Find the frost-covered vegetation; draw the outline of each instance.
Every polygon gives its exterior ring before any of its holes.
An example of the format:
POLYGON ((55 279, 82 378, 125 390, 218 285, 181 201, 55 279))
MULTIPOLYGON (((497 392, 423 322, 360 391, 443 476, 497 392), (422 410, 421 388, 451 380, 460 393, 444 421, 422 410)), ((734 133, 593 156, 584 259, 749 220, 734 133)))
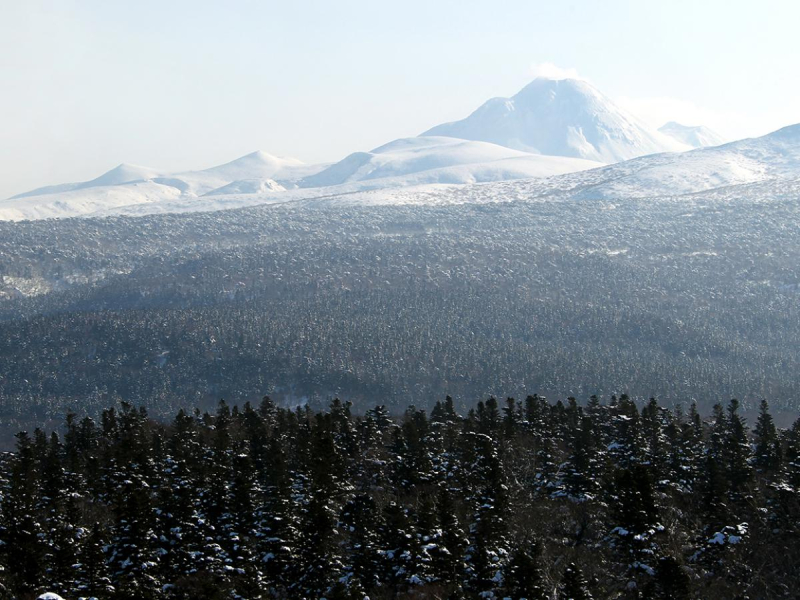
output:
POLYGON ((221 403, 213 414, 180 412, 169 425, 149 419, 144 410, 125 405, 104 411, 99 422, 68 415, 62 435, 18 433, 16 450, 0 460, 0 598, 31 598, 46 590, 70 598, 146 599, 157 598, 592 598, 794 598, 800 549, 800 420, 787 430, 776 429, 765 401, 752 431, 743 422, 737 401, 715 406, 705 422, 695 408, 669 410, 652 400, 639 408, 627 397, 551 403, 535 395, 522 402, 487 400, 460 416, 449 397, 427 413, 412 406, 394 419, 384 405, 353 416, 351 404, 334 400, 325 411, 281 409, 268 399, 240 409, 221 403))
MULTIPOLYGON (((698 399, 703 410, 737 396, 749 415, 762 397, 770 397, 780 423, 797 410, 800 347, 799 211, 794 187, 778 183, 737 194, 737 188, 677 199, 632 199, 622 203, 547 200, 452 206, 278 206, 200 214, 0 224, 0 273, 6 282, 0 307, 0 414, 8 448, 14 431, 61 419, 67 410, 93 415, 119 399, 146 406, 154 415, 168 416, 182 406, 213 407, 221 397, 239 403, 269 394, 279 403, 309 402, 321 408, 335 395, 351 398, 359 413, 377 402, 397 407, 450 393, 458 405, 475 397, 517 395, 531 389, 552 396, 627 393, 636 398, 654 394, 665 403, 698 399), (20 280, 36 282, 36 293, 28 293, 20 280)), ((537 182, 488 186, 499 199, 534 193, 537 182)), ((478 194, 480 185, 462 193, 478 194)))

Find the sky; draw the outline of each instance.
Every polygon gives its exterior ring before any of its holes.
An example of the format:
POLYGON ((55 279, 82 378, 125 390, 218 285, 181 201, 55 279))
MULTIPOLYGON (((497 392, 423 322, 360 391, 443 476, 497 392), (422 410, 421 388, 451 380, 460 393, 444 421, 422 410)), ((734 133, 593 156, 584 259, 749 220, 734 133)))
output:
POLYGON ((583 1, 493 0, 245 1, 0 0, 0 199, 43 185, 91 179, 123 162, 147 166, 167 172, 210 167, 257 150, 313 162, 337 161, 353 151, 368 150, 397 138, 415 135, 439 123, 463 118, 491 96, 511 96, 537 75, 582 78, 654 127, 672 119, 689 125, 704 124, 730 139, 764 134, 800 120, 800 78, 796 74, 800 51, 796 35, 800 4, 794 0, 724 1, 587 0, 583 1))

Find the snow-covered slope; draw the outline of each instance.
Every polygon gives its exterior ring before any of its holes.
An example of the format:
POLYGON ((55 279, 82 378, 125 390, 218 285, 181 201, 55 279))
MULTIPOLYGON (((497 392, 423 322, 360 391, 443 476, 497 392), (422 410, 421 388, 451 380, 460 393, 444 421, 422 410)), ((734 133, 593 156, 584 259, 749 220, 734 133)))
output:
POLYGON ((151 180, 133 182, 120 185, 102 186, 27 197, 0 201, 0 220, 29 220, 53 218, 65 218, 90 215, 99 211, 105 211, 110 214, 123 207, 135 205, 149 205, 177 199, 181 196, 181 191, 175 187, 151 180))
POLYGON ((575 192, 575 197, 582 199, 647 197, 656 196, 673 196, 706 191, 711 189, 772 180, 800 178, 800 124, 787 127, 762 137, 741 140, 714 147, 702 148, 679 154, 665 154, 643 157, 593 171, 575 192))
POLYGON ((438 204, 531 201, 543 200, 623 202, 627 199, 686 196, 702 192, 723 198, 739 195, 768 198, 795 194, 800 180, 800 123, 764 136, 686 152, 651 155, 592 169, 593 163, 567 158, 532 155, 487 143, 432 137, 422 137, 398 140, 367 153, 358 153, 315 174, 312 168, 294 165, 271 167, 256 157, 255 166, 261 165, 260 177, 240 178, 212 188, 212 183, 249 172, 235 168, 226 173, 202 171, 0 201, 0 218, 12 220, 78 216, 136 215, 223 210, 261 204, 290 202, 312 206, 318 203, 375 204, 438 204), (301 184, 288 190, 264 174, 287 175, 295 177, 305 169, 313 172, 296 180, 301 184), (456 185, 475 182, 480 185, 456 185), (202 196, 195 192, 207 189, 202 196))
POLYGON ((244 179, 232 182, 205 194, 207 196, 233 194, 252 194, 268 192, 285 191, 285 188, 271 179, 244 179))
POLYGON ((800 124, 787 127, 762 137, 736 141, 722 146, 698 149, 682 153, 665 153, 641 157, 612 165, 552 177, 462 186, 431 185, 391 189, 386 186, 378 188, 347 189, 345 185, 328 188, 332 193, 320 197, 292 198, 311 205, 319 203, 356 204, 417 204, 424 205, 552 200, 569 201, 598 201, 616 203, 638 198, 690 196, 701 192, 712 193, 721 198, 739 195, 758 197, 776 197, 795 194, 800 180, 800 124))
POLYGON ((571 158, 534 155, 489 143, 454 139, 446 137, 422 136, 399 139, 371 151, 354 153, 317 174, 299 181, 299 187, 324 187, 356 182, 386 180, 387 187, 397 187, 403 184, 444 183, 468 183, 550 176, 593 168, 601 165, 595 162, 571 158))
POLYGON ((328 165, 307 165, 296 159, 279 157, 259 151, 247 155, 225 164, 203 170, 174 173, 165 173, 149 168, 123 164, 90 181, 49 186, 21 194, 0 202, 0 220, 13 220, 70 217, 93 214, 97 212, 112 213, 123 206, 147 205, 150 210, 158 210, 152 205, 162 202, 170 203, 179 199, 188 204, 207 194, 252 194, 281 191, 289 187, 295 187, 298 180, 324 169, 328 165))
POLYGON ((672 121, 660 127, 658 131, 682 143, 694 148, 717 146, 725 143, 726 141, 722 136, 704 126, 688 126, 672 121))
POLYGON ((347 193, 366 189, 391 188, 436 183, 461 184, 549 176, 599 167, 601 163, 571 158, 533 155, 492 144, 441 137, 418 137, 397 140, 369 152, 356 153, 333 165, 306 165, 295 159, 276 157, 263 152, 256 152, 220 166, 198 171, 164 174, 153 170, 122 165, 92 181, 44 188, 0 202, 0 219, 18 220, 125 213, 181 212, 201 210, 216 210, 259 203, 287 201, 347 193))
POLYGON ((245 180, 272 180, 285 187, 293 186, 299 179, 323 169, 327 165, 308 165, 294 158, 277 157, 262 151, 257 151, 222 165, 199 171, 191 171, 172 176, 186 182, 191 193, 198 195, 203 195, 234 182, 245 180))
POLYGON ((92 180, 84 182, 69 183, 43 187, 27 192, 22 193, 12 197, 11 199, 18 199, 27 197, 66 192, 104 186, 117 185, 130 182, 148 180, 159 176, 155 170, 149 168, 123 163, 111 170, 92 180))
POLYGON ((559 80, 537 78, 511 98, 495 98, 488 101, 465 119, 437 126, 422 134, 426 136, 444 136, 489 142, 531 153, 579 158, 608 163, 617 162, 644 155, 668 151, 685 151, 688 146, 658 132, 650 130, 636 118, 623 110, 586 82, 571 79, 559 80))

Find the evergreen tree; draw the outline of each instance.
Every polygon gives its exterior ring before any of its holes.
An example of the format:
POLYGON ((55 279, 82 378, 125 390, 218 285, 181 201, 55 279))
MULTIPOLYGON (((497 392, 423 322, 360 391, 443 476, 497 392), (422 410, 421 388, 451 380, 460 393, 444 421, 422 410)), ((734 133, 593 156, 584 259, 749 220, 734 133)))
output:
POLYGON ((537 542, 529 544, 521 544, 513 552, 506 568, 504 580, 506 593, 513 598, 525 598, 529 600, 544 600, 548 597, 545 591, 543 577, 541 571, 540 562, 541 548, 537 542))
POLYGON ((381 543, 384 553, 383 574, 380 581, 386 582, 394 589, 403 590, 426 581, 426 569, 422 559, 422 550, 420 540, 414 527, 414 523, 408 509, 395 502, 390 502, 383 508, 383 514, 381 532, 381 543))
POLYGON ((748 463, 751 456, 751 451, 746 431, 746 426, 744 420, 738 413, 739 402, 733 398, 728 407, 727 424, 728 428, 725 443, 725 452, 727 472, 732 493, 738 498, 743 493, 752 473, 752 469, 748 463))
POLYGON ((341 523, 349 535, 350 556, 347 557, 345 570, 348 584, 348 588, 352 588, 356 581, 359 588, 371 589, 382 585, 381 576, 382 559, 379 532, 382 528, 382 524, 378 519, 379 511, 377 505, 369 495, 359 493, 342 508, 341 523))
POLYGON ((111 545, 113 550, 109 558, 109 564, 118 597, 148 599, 157 597, 157 591, 161 586, 157 578, 158 564, 157 538, 154 529, 154 515, 149 486, 139 478, 124 481, 117 495, 115 507, 117 520, 111 545))
POLYGON ((782 456, 781 448, 772 416, 769 412, 768 404, 766 400, 762 400, 758 419, 754 431, 756 443, 755 450, 755 464, 762 471, 770 472, 779 468, 782 456))
POLYGON ((565 570, 559 589, 559 599, 568 600, 591 600, 592 596, 589 591, 584 577, 580 569, 574 563, 570 563, 565 570))
POLYGON ((102 598, 111 596, 114 591, 107 562, 105 549, 108 543, 108 537, 100 523, 95 523, 88 531, 84 531, 77 557, 78 561, 75 576, 75 588, 66 594, 77 592, 83 596, 102 598))
POLYGON ((660 558, 655 571, 655 579, 650 587, 649 596, 666 600, 682 600, 691 598, 690 589, 690 581, 689 577, 678 561, 672 555, 660 558))
POLYGON ((728 488, 728 479, 726 472, 726 434, 728 427, 726 418, 721 405, 717 403, 713 408, 713 421, 705 454, 703 469, 703 503, 707 513, 714 516, 715 521, 723 520, 728 510, 725 504, 728 488))
POLYGON ((441 486, 438 493, 436 507, 438 524, 441 532, 435 541, 436 546, 432 551, 432 565, 434 576, 438 579, 445 582, 455 584, 460 587, 465 568, 464 554, 468 541, 455 510, 456 508, 453 495, 445 486, 441 486))
POLYGON ((29 435, 25 432, 19 432, 17 436, 17 451, 11 463, 6 493, 2 497, 0 538, 4 542, 0 548, 4 554, 8 582, 10 589, 17 590, 20 595, 31 594, 37 587, 46 566, 45 559, 46 546, 42 542, 46 538, 39 519, 40 482, 34 447, 29 435))

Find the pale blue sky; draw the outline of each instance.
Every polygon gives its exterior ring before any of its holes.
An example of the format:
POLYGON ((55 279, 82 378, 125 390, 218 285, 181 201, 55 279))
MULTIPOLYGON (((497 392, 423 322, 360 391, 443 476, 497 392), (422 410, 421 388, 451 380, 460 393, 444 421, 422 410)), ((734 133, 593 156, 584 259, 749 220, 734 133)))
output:
POLYGON ((800 3, 791 0, 549 1, 302 1, 234 1, 0 0, 0 198, 46 184, 90 179, 123 161, 168 170, 208 167, 259 149, 312 162, 337 160, 352 151, 370 149, 396 138, 414 135, 440 122, 462 118, 489 97, 514 94, 548 63, 576 72, 609 96, 654 124, 668 118, 712 127, 728 137, 755 136, 800 120, 800 41, 800 3))

